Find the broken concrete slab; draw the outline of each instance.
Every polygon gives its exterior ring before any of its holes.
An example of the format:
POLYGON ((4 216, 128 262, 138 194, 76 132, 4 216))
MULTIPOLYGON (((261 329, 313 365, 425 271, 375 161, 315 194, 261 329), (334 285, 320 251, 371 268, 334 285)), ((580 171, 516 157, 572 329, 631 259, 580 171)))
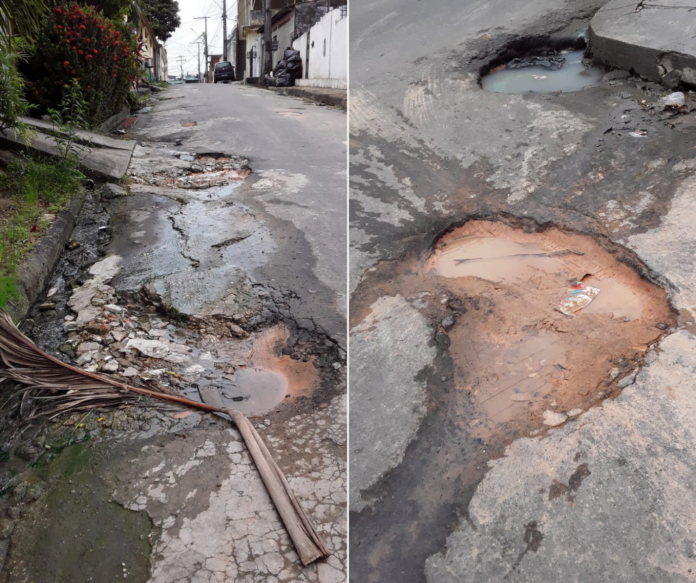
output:
MULTIPOLYGON (((78 152, 80 168, 87 174, 95 178, 109 182, 120 182, 125 175, 135 146, 135 142, 116 140, 88 132, 79 132, 80 141, 87 144, 91 140, 92 148, 78 152)), ((30 120, 37 132, 30 142, 26 143, 10 129, 0 133, 0 146, 6 149, 28 151, 47 157, 58 158, 61 154, 54 140, 47 132, 52 131, 53 125, 39 120, 30 120)))
POLYGON ((655 0, 648 3, 644 1, 612 0, 597 12, 590 24, 589 31, 590 52, 593 58, 611 67, 634 72, 646 79, 657 82, 661 82, 670 87, 675 87, 682 83, 696 86, 696 21, 691 14, 696 8, 696 0, 655 0))
MULTIPOLYGON (((88 131, 76 131, 77 141, 84 145, 90 145, 97 148, 107 148, 132 152, 136 146, 136 142, 127 140, 120 140, 101 135, 88 131)), ((33 118, 24 117, 21 118, 23 122, 33 127, 36 131, 47 135, 60 134, 66 137, 67 133, 58 131, 51 122, 33 118)))
POLYGON ((185 319, 192 318, 220 317, 228 318, 242 325, 262 310, 262 302, 243 269, 224 266, 203 271, 192 268, 156 279, 145 286, 146 293, 151 297, 160 301, 166 312, 185 319))
POLYGON ((352 388, 351 405, 353 412, 350 420, 352 461, 350 488, 350 509, 357 512, 370 505, 371 501, 367 491, 376 484, 385 473, 400 464, 411 441, 415 438, 426 411, 426 395, 424 382, 417 380, 418 374, 432 363, 436 356, 436 349, 431 345, 432 330, 425 317, 404 297, 398 295, 394 297, 383 297, 373 304, 370 316, 352 330, 351 337, 355 347, 351 363, 352 388), (380 350, 379 346, 388 346, 389 350, 380 350))

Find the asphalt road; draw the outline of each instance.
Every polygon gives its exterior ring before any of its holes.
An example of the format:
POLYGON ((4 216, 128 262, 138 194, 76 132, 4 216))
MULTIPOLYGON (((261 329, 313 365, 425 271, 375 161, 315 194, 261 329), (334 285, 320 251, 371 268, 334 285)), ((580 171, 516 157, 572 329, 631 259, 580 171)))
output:
POLYGON ((693 481, 695 436, 683 418, 691 405, 693 384, 679 373, 693 358, 693 336, 686 330, 694 311, 692 254, 695 240, 687 225, 693 219, 694 157, 693 115, 665 121, 659 111, 641 108, 641 99, 653 103, 664 89, 632 80, 606 81, 580 92, 542 95, 484 93, 478 82, 480 70, 505 53, 502 63, 549 39, 573 38, 603 2, 547 0, 531 2, 434 0, 355 0, 351 5, 350 184, 350 549, 352 582, 534 581, 693 580, 696 564, 691 546, 696 534, 686 517, 696 506, 696 499, 679 485, 693 481), (651 351, 634 384, 558 429, 510 426, 482 439, 471 431, 473 402, 453 385, 456 371, 448 335, 439 323, 449 313, 427 285, 399 286, 423 265, 441 234, 473 217, 498 220, 530 230, 551 225, 589 235, 644 275, 667 288, 673 307, 682 313, 679 323, 662 342, 660 355, 651 351), (565 499, 548 494, 552 484, 576 484, 577 492, 565 499), (679 448, 666 459, 659 452, 668 451, 676 433, 679 448), (647 130, 647 140, 629 136, 633 128, 647 130))
POLYGON ((292 317, 298 320, 310 320, 345 347, 346 289, 345 267, 346 263, 346 114, 340 111, 306 103, 299 99, 278 96, 272 92, 238 84, 174 85, 151 113, 141 116, 130 132, 134 138, 173 147, 178 138, 182 144, 175 149, 196 153, 216 152, 247 157, 253 173, 237 197, 264 222, 274 247, 252 270, 254 281, 292 290, 297 297, 292 308, 292 317), (188 127, 181 126, 187 122, 196 122, 188 127))

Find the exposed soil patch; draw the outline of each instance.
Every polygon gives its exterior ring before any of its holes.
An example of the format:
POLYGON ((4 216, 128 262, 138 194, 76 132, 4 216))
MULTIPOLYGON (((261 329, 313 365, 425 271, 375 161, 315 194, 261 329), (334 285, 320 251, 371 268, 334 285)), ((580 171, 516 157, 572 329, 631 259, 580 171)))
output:
POLYGON ((288 396, 294 397, 303 396, 309 396, 319 382, 319 374, 313 363, 315 358, 308 355, 301 359, 282 354, 281 350, 287 345, 290 338, 289 330, 282 324, 264 331, 258 335, 253 347, 251 365, 255 368, 259 368, 270 372, 284 379, 284 383, 286 390, 283 397, 288 396))
MULTIPOLYGON (((460 393, 472 435, 485 438, 515 428, 527 432, 563 421, 570 410, 586 409, 611 394, 616 394, 641 365, 645 354, 675 319, 664 290, 642 278, 635 270, 618 260, 589 237, 551 229, 532 233, 491 221, 471 221, 439 238, 434 253, 413 264, 381 264, 369 278, 384 282, 372 290, 382 295, 400 293, 406 297, 420 297, 421 308, 440 323, 435 343, 446 346, 452 362, 454 388, 460 393), (597 297, 571 317, 559 311, 560 302, 577 282, 600 289, 597 297)), ((360 301, 353 313, 360 318, 360 301)))
MULTIPOLYGON (((423 581, 422 564, 466 516, 468 500, 487 471, 487 463, 503 454, 505 447, 520 437, 538 434, 550 423, 560 425, 608 397, 617 395, 642 365, 647 351, 676 322, 665 292, 645 279, 650 275, 637 258, 624 248, 596 243, 595 239, 551 228, 543 230, 530 221, 501 217, 501 222, 470 221, 438 238, 432 251, 394 261, 384 261, 369 269, 351 299, 351 329, 363 322, 379 298, 401 295, 433 324, 431 342, 438 355, 415 379, 424 385, 427 412, 400 465, 386 473, 375 486, 361 493, 366 500, 380 500, 373 508, 352 514, 351 544, 357 558, 354 569, 360 580, 377 581, 387 573, 399 573, 402 580, 423 581), (571 318, 557 310, 569 286, 582 279, 601 290, 593 301, 571 318)), ((556 485, 553 494, 571 500, 589 470, 580 466, 570 483, 556 485)), ((535 525, 530 524, 524 538, 532 552, 540 539, 535 525)))
POLYGON ((615 381, 631 373, 651 345, 673 319, 664 290, 640 278, 634 270, 618 261, 589 238, 551 230, 540 233, 528 233, 497 223, 475 221, 449 233, 438 242, 438 248, 426 265, 426 276, 438 278, 442 289, 463 300, 464 311, 448 332, 457 388, 471 395, 477 417, 472 422, 478 433, 494 430, 498 424, 516 420, 539 426, 543 410, 567 411, 588 406, 605 393, 615 381), (591 303, 570 318, 557 309, 569 286, 578 281, 599 288, 600 292, 591 303))

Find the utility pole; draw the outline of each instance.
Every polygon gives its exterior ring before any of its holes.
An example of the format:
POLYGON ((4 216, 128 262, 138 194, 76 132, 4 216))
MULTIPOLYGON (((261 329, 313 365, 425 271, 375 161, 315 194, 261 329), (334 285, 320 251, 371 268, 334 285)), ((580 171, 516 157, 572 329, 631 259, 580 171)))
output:
POLYGON ((222 24, 223 28, 223 55, 222 60, 227 62, 228 58, 227 37, 227 19, 226 0, 222 0, 223 2, 222 24))
POLYGON ((198 46, 198 75, 199 83, 201 80, 201 70, 200 51, 200 46, 201 42, 200 41, 196 41, 196 42, 190 44, 197 44, 198 46))
POLYGON ((180 60, 181 74, 181 80, 185 79, 184 78, 183 67, 183 62, 186 60, 185 57, 178 57, 179 62, 180 60))
POLYGON ((265 76, 271 73, 272 67, 272 25, 271 0, 263 0, 264 16, 264 64, 259 77, 259 86, 264 87, 265 85, 265 76))
POLYGON ((205 37, 204 39, 205 43, 204 48, 205 64, 204 68, 206 72, 206 76, 207 78, 208 64, 208 47, 207 24, 207 20, 211 17, 206 16, 204 17, 197 17, 193 19, 204 19, 205 23, 205 34, 204 32, 205 37))

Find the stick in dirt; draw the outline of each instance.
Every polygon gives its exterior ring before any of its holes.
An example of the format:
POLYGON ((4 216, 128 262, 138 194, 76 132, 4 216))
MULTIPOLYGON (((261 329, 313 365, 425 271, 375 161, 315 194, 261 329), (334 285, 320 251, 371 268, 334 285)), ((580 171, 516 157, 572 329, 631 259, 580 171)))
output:
POLYGON ((546 253, 544 252, 538 253, 516 254, 494 257, 456 259, 455 262, 458 265, 464 263, 483 261, 490 261, 499 260, 522 257, 558 257, 568 255, 576 255, 581 256, 585 253, 569 250, 559 251, 546 253))
POLYGON ((180 396, 170 389, 160 388, 153 390, 126 384, 115 379, 89 372, 67 364, 42 351, 16 327, 8 313, 0 308, 0 382, 13 381, 21 385, 18 391, 21 395, 20 412, 27 420, 41 416, 54 416, 68 411, 118 405, 126 403, 137 403, 138 396, 156 398, 215 413, 228 415, 240 432, 266 487, 304 566, 330 555, 329 551, 294 495, 285 477, 254 427, 241 412, 194 401, 180 396))

